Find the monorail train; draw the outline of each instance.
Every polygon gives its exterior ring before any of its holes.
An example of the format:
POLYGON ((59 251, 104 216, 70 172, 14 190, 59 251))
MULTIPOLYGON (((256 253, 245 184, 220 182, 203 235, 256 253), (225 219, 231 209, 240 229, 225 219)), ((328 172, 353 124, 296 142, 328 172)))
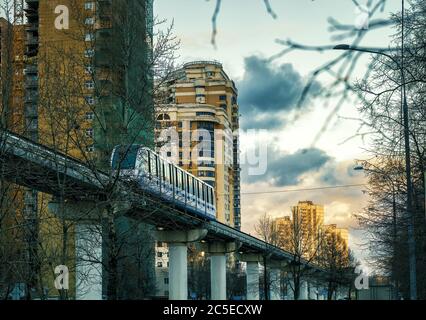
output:
POLYGON ((209 220, 215 220, 216 216, 215 195, 213 187, 168 161, 162 158, 156 153, 149 149, 140 145, 119 145, 114 148, 111 158, 111 165, 113 171, 119 170, 120 177, 128 180, 135 181, 139 187, 163 200, 174 204, 181 209, 192 213, 202 218, 209 220))

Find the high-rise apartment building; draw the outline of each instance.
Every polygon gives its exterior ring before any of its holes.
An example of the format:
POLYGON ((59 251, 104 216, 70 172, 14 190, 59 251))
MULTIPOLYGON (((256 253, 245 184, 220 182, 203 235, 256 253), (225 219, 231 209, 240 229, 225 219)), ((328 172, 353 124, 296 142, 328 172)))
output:
POLYGON ((347 248, 349 247, 349 236, 348 229, 344 228, 338 228, 336 224, 330 224, 324 226, 324 229, 326 236, 331 236, 335 237, 344 244, 344 247, 347 248))
POLYGON ((314 257, 321 249, 324 237, 334 236, 342 241, 346 249, 348 248, 348 230, 343 228, 337 228, 337 224, 324 225, 324 206, 315 204, 311 201, 299 201, 296 206, 291 207, 292 212, 291 216, 286 216, 275 219, 275 228, 278 233, 279 245, 284 249, 291 252, 299 249, 298 253, 309 259, 314 257))
POLYGON ((108 167, 110 154, 116 144, 137 143, 153 146, 153 136, 154 122, 148 120, 153 118, 152 97, 152 80, 150 54, 152 48, 153 8, 152 0, 137 0, 133 1, 117 0, 104 1, 94 0, 51 0, 47 1, 27 1, 27 39, 28 53, 31 63, 27 68, 28 78, 33 90, 39 93, 27 92, 28 102, 33 105, 27 115, 31 128, 38 132, 40 142, 51 145, 74 156, 87 158, 87 154, 92 154, 100 166, 108 167))
POLYGON ((165 103, 157 108, 157 147, 159 151, 166 150, 167 156, 180 166, 214 187, 216 192, 216 198, 217 220, 240 229, 241 225, 240 192, 239 138, 238 134, 239 122, 239 109, 237 101, 238 92, 234 82, 228 76, 224 70, 221 63, 213 61, 195 61, 187 63, 173 74, 172 78, 164 87, 165 97, 165 103), (167 128, 172 129, 171 133, 167 133, 167 128))
MULTIPOLYGON (((16 26, 1 18, 0 25, 1 37, 0 46, 2 72, 1 81, 6 81, 7 61, 13 62, 12 85, 14 91, 2 91, 2 99, 9 101, 1 106, 7 108, 7 113, 13 121, 8 121, 9 127, 16 124, 17 131, 31 139, 73 156, 85 159, 94 159, 98 168, 108 168, 112 148, 118 144, 138 143, 154 148, 154 111, 152 103, 152 56, 153 0, 25 0, 16 2, 15 11, 19 10, 19 19, 15 19, 16 26), (14 33, 12 50, 6 36, 14 33)), ((59 223, 46 207, 50 197, 28 190, 23 198, 25 215, 29 221, 21 225, 35 226, 30 231, 31 241, 36 252, 42 237, 38 240, 38 234, 44 232, 50 236, 48 245, 43 242, 43 247, 55 246, 55 235, 60 234, 59 223), (39 218, 42 213, 48 215, 48 219, 39 218)), ((138 231, 132 233, 134 239, 127 235, 124 256, 136 256, 135 251, 141 249, 129 243, 136 243, 148 228, 135 222, 138 231)), ((142 290, 133 282, 121 279, 123 289, 120 293, 122 297, 142 290)), ((118 223, 120 228, 129 229, 133 222, 124 218, 118 223)), ((151 270, 138 270, 139 274, 153 272, 154 257, 147 255, 145 259, 152 259, 151 270)), ((74 249, 70 238, 68 252, 72 254, 74 249)), ((126 267, 125 263, 136 265, 134 261, 120 263, 120 268, 126 267)), ((51 276, 50 266, 41 271, 51 276)), ((53 281, 43 281, 52 287, 53 281)))
POLYGON ((1 122, 2 128, 16 132, 23 133, 23 126, 22 117, 24 102, 24 84, 25 48, 24 25, 14 25, 1 16, 0 21, 0 89, 1 122))
POLYGON ((291 207, 293 219, 297 218, 308 232, 315 232, 320 229, 324 222, 324 206, 315 204, 311 201, 299 201, 298 205, 291 207))

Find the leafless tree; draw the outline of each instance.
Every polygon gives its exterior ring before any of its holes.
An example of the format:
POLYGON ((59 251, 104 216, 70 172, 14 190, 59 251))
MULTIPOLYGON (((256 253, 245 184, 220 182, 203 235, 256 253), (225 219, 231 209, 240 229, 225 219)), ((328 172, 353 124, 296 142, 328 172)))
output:
MULTIPOLYGON (((264 213, 258 220, 254 228, 257 235, 268 245, 272 245, 277 246, 279 243, 279 234, 275 223, 273 218, 266 213, 264 213)), ((265 250, 263 257, 263 278, 262 280, 265 300, 270 300, 270 295, 271 281, 275 281, 278 279, 272 279, 270 275, 269 268, 269 255, 268 250, 265 250)))
MULTIPOLYGON (((401 49, 391 54, 392 59, 385 57, 373 57, 371 70, 368 78, 358 81, 355 87, 363 97, 363 103, 360 107, 361 117, 361 126, 370 132, 370 143, 366 151, 371 155, 369 159, 360 162, 368 179, 369 185, 365 191, 371 196, 368 207, 357 216, 361 225, 368 231, 370 248, 372 253, 372 261, 381 272, 390 276, 396 288, 403 296, 408 297, 407 228, 409 222, 406 211, 407 187, 405 176, 404 127, 401 109, 401 98, 403 86, 401 75, 401 49)), ((422 247, 424 246, 426 233, 424 200, 425 192, 425 147, 426 143, 424 93, 425 87, 424 83, 425 71, 424 57, 425 47, 424 37, 426 9, 426 2, 421 0, 412 1, 407 14, 408 18, 405 23, 406 34, 404 41, 407 48, 404 53, 405 62, 403 66, 409 111, 409 135, 411 151, 414 229, 417 246, 417 284, 419 297, 425 297, 424 284, 426 280, 422 272, 426 265, 422 247)), ((392 45, 399 49, 401 41, 401 29, 400 14, 396 13, 392 18, 397 28, 392 45)))

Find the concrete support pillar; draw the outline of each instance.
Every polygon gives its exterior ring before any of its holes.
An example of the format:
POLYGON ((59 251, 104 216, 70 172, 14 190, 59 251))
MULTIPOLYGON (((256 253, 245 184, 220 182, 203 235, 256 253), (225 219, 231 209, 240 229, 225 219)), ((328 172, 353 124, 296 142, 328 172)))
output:
POLYGON ((186 300, 188 294, 187 271, 187 243, 170 243, 169 246, 169 299, 174 300, 186 300))
POLYGON ((287 286, 287 300, 295 300, 294 291, 295 285, 294 287, 294 282, 292 279, 288 281, 287 286))
POLYGON ((213 253, 210 258, 211 262, 211 300, 226 300, 226 253, 213 253))
POLYGON ((299 296, 299 300, 308 300, 308 282, 305 280, 301 280, 300 283, 300 289, 299 296))
POLYGON ((251 261, 247 262, 246 270, 247 282, 247 300, 259 300, 259 263, 256 261, 251 261))
POLYGON ((271 268, 270 273, 270 299, 273 300, 281 300, 281 272, 279 268, 271 268))
POLYGON ((199 246, 204 251, 210 254, 211 268, 211 300, 226 300, 226 253, 234 252, 240 248, 241 244, 237 242, 210 242, 208 243, 203 243, 199 246))
POLYGON ((311 282, 309 282, 309 300, 317 300, 317 289, 315 285, 311 282))
POLYGON ((102 236, 100 226, 87 224, 77 224, 75 230, 75 244, 76 266, 76 300, 102 300, 102 236))
POLYGON ((169 300, 186 300, 188 295, 188 282, 187 259, 187 243, 199 241, 207 235, 207 230, 203 229, 193 229, 195 230, 181 231, 157 231, 156 240, 168 243, 169 249, 169 300))

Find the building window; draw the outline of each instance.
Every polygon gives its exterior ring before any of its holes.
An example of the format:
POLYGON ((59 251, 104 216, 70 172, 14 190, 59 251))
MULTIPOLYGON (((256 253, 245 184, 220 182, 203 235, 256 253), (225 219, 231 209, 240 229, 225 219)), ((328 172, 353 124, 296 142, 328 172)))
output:
POLYGON ((92 105, 93 105, 95 100, 93 96, 86 96, 85 99, 87 104, 92 105))
POLYGON ((215 177, 215 172, 213 171, 198 171, 198 176, 201 177, 215 177))
POLYGON ((94 120, 94 113, 92 112, 87 112, 85 117, 87 121, 88 120, 94 120))
POLYGON ((85 36, 85 41, 88 42, 94 41, 94 34, 92 33, 87 33, 85 36))
POLYGON ((95 5, 94 2, 85 2, 85 9, 88 10, 94 10, 95 5))
POLYGON ((162 252, 157 252, 157 256, 158 258, 162 258, 163 254, 162 252))
POLYGON ((196 116, 210 116, 214 117, 215 115, 215 113, 209 112, 196 112, 196 116))
POLYGON ((209 77, 214 77, 215 73, 216 72, 209 71, 205 73, 207 74, 206 75, 209 77))
POLYGON ((219 98, 220 101, 226 101, 227 97, 226 95, 220 95, 219 98))
POLYGON ((167 114, 161 114, 157 117, 157 121, 170 121, 170 116, 167 114))
POLYGON ((163 242, 159 241, 157 243, 157 247, 163 247, 163 242))
POLYGON ((85 87, 88 89, 93 89, 94 87, 94 82, 90 80, 86 80, 88 81, 85 81, 85 87))
POLYGON ((163 268, 163 264, 160 260, 158 263, 157 261, 157 267, 161 268, 162 266, 163 268))
POLYGON ((164 278, 164 284, 169 284, 169 278, 164 278))
POLYGON ((85 72, 88 74, 93 74, 94 69, 93 66, 89 65, 85 67, 85 72))
POLYGON ((221 104, 220 107, 226 111, 227 111, 227 105, 225 104, 221 104))
POLYGON ((94 19, 93 17, 89 17, 85 19, 85 24, 88 25, 93 25, 94 23, 94 19))
POLYGON ((94 132, 93 128, 89 128, 87 129, 86 130, 86 136, 91 137, 93 137, 94 132))
POLYGON ((94 56, 94 49, 86 49, 85 52, 85 57, 89 58, 94 56))
POLYGON ((213 181, 205 181, 205 183, 206 183, 212 187, 214 188, 215 186, 215 182, 213 181))

